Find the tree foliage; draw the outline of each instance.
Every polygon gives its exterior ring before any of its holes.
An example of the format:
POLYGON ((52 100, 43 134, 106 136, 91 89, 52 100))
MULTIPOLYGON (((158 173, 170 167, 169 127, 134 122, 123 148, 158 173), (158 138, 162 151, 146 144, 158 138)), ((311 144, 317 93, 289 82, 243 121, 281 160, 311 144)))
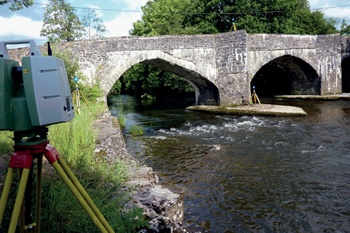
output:
POLYGON ((250 33, 272 33, 295 34, 323 34, 336 33, 335 23, 335 19, 326 20, 322 12, 318 11, 311 11, 307 0, 207 0, 199 1, 183 0, 155 0, 149 2, 142 8, 143 14, 142 19, 134 23, 134 28, 129 32, 133 35, 148 36, 174 34, 209 34, 226 32, 230 31, 234 22, 238 29, 243 29, 250 33))
POLYGON ((84 27, 84 33, 83 37, 88 38, 86 39, 98 38, 102 37, 102 34, 107 31, 105 25, 104 25, 102 20, 97 14, 95 10, 88 8, 85 9, 84 8, 80 14, 80 16, 81 22, 84 27))
POLYGON ((341 30, 340 31, 341 35, 350 35, 350 25, 347 25, 346 21, 343 19, 341 26, 341 30))
POLYGON ((45 10, 43 23, 43 27, 41 31, 41 36, 46 36, 49 40, 54 42, 67 41, 72 41, 80 38, 83 34, 84 29, 83 26, 75 12, 75 9, 68 3, 64 0, 50 0, 45 8, 45 10))
POLYGON ((147 65, 143 64, 139 64, 130 68, 128 71, 123 74, 122 81, 124 87, 123 89, 125 93, 134 94, 139 98, 148 99, 152 99, 156 97, 162 97, 178 95, 179 96, 185 97, 191 94, 194 90, 188 83, 179 77, 174 74, 166 72, 157 68, 147 65))
POLYGON ((32 0, 10 0, 6 1, 7 0, 3 1, 0 1, 0 5, 2 5, 10 3, 11 5, 9 7, 10 10, 15 11, 22 9, 25 7, 29 7, 29 6, 33 5, 34 1, 32 0))

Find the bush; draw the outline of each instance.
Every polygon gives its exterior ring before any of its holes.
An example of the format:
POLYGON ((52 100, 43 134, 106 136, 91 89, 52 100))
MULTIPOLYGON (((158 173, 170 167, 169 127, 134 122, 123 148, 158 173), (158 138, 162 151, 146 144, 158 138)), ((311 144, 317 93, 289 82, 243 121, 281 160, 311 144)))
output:
POLYGON ((132 125, 130 129, 130 134, 133 136, 140 136, 144 134, 144 130, 142 126, 134 125, 132 125))
POLYGON ((0 131, 0 156, 4 155, 5 154, 10 154, 13 150, 13 132, 7 131, 0 131))

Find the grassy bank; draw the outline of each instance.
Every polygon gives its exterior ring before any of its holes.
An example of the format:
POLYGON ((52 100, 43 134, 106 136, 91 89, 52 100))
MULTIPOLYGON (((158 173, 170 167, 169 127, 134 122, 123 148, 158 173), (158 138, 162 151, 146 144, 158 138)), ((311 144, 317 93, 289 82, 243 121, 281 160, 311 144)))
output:
MULTIPOLYGON (((55 147, 77 177, 112 227, 117 232, 133 232, 139 227, 147 223, 141 219, 141 209, 135 209, 127 213, 122 212, 122 207, 128 199, 127 195, 121 194, 120 189, 126 175, 123 164, 118 162, 110 165, 103 157, 95 157, 94 152, 97 133, 93 130, 93 123, 97 115, 105 110, 104 104, 95 104, 89 107, 82 106, 81 114, 77 114, 72 121, 65 123, 49 126, 49 134, 50 144, 55 147)), ((41 232, 99 232, 98 230, 83 209, 57 174, 47 162, 45 165, 43 171, 41 227, 41 232)), ((10 132, 0 132, 1 154, 12 152, 12 141, 10 132)), ((17 190, 11 190, 10 200, 7 206, 3 222, 3 228, 6 231, 10 218, 10 211, 12 211, 12 203, 17 190)))

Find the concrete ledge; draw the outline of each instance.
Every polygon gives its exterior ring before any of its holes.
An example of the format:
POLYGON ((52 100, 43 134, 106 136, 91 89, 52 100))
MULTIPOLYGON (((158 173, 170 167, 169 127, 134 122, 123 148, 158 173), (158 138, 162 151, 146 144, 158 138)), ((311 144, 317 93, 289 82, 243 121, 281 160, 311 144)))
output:
POLYGON ((192 106, 185 108, 188 110, 209 112, 219 114, 245 115, 249 115, 272 116, 306 116, 307 114, 302 108, 298 107, 281 105, 261 104, 251 104, 249 105, 242 105, 233 107, 215 106, 208 106, 202 105, 196 106, 192 106))

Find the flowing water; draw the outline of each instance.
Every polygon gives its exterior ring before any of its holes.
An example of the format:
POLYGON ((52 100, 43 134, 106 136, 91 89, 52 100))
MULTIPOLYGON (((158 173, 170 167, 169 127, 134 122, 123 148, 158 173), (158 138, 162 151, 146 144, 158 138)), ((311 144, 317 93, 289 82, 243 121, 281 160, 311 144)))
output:
POLYGON ((184 223, 187 227, 199 229, 203 232, 350 232, 350 101, 276 101, 275 103, 302 107, 309 115, 305 117, 271 117, 219 115, 187 111, 183 109, 161 110, 141 107, 136 100, 126 96, 112 97, 110 107, 112 114, 116 116, 122 112, 126 118, 125 136, 129 152, 149 166, 158 174, 162 185, 183 196, 184 204, 184 223), (129 127, 133 124, 142 125, 146 131, 145 136, 134 138, 128 136, 129 127))

